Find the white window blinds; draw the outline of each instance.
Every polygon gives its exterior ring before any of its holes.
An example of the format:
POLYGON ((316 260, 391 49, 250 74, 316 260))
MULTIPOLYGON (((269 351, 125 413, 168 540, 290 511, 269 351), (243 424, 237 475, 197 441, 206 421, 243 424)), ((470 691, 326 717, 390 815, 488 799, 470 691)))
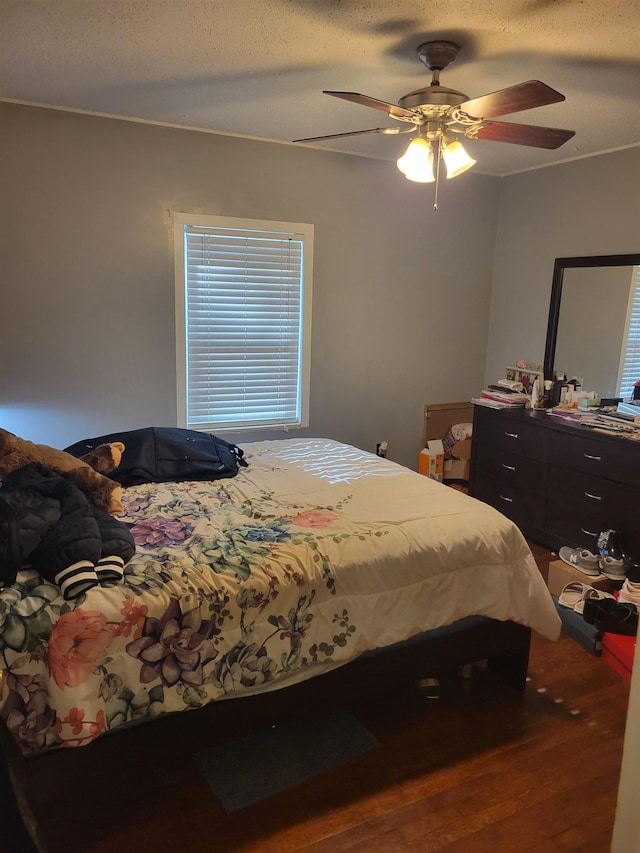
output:
POLYGON ((283 428, 307 425, 310 339, 312 225, 239 220, 219 217, 191 217, 176 216, 176 252, 181 241, 182 275, 178 275, 178 390, 179 420, 191 429, 232 431, 261 428, 283 428))
POLYGON ((640 381, 640 266, 635 266, 633 270, 633 278, 625 339, 625 344, 622 351, 622 358, 619 388, 619 394, 625 401, 632 397, 635 382, 640 381))

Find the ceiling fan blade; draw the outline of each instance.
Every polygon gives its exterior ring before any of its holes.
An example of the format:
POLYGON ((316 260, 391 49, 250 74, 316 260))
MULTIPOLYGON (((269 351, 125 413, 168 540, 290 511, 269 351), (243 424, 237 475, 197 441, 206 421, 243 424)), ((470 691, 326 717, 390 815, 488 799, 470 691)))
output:
POLYGON ((558 148, 575 135, 574 131, 539 126, 497 122, 490 122, 485 126, 481 126, 476 135, 478 139, 516 144, 539 148, 552 149, 558 148))
POLYGON ((382 134, 395 134, 413 132, 415 128, 386 127, 379 128, 334 134, 302 139, 293 140, 294 143, 301 142, 311 142, 330 139, 360 135, 381 133, 382 134))
POLYGON ((563 101, 566 97, 540 81, 532 80, 466 101, 460 105, 460 110, 473 118, 486 119, 506 115, 533 108, 563 101))
POLYGON ((420 115, 415 111, 406 109, 393 104, 376 99, 359 93, 331 91, 323 90, 323 93, 382 111, 394 118, 401 120, 412 120, 420 115))

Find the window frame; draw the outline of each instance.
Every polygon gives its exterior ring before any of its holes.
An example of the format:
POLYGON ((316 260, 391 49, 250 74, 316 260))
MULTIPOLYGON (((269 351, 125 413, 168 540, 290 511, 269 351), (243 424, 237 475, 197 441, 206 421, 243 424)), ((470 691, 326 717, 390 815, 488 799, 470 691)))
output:
POLYGON ((175 307, 176 329, 176 367, 177 425, 206 432, 233 433, 253 431, 299 429, 309 426, 310 379, 311 375, 311 317, 313 285, 313 251, 314 229, 312 224, 241 218, 206 214, 174 212, 175 307), (302 240, 300 279, 300 316, 298 328, 299 352, 296 382, 297 387, 295 419, 282 422, 271 420, 261 422, 254 420, 243 424, 242 418, 231 421, 218 422, 211 420, 192 427, 188 409, 188 382, 189 356, 187 291, 188 287, 186 237, 188 227, 207 228, 242 232, 253 231, 267 235, 271 233, 290 234, 302 240))
POLYGON ((625 399, 631 399, 633 392, 633 383, 640 378, 640 264, 632 266, 629 297, 620 360, 617 385, 617 393, 625 399))

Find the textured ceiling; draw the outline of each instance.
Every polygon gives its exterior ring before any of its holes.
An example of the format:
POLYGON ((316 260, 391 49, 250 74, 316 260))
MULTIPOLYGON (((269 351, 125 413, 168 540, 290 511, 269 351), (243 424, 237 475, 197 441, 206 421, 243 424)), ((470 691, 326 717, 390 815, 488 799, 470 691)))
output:
MULTIPOLYGON (((461 45, 458 59, 441 74, 441 83, 474 97, 532 79, 539 79, 566 95, 566 101, 500 119, 576 130, 576 136, 555 152, 480 140, 464 144, 477 161, 476 172, 503 175, 640 143, 640 0, 357 0, 0 0, 0 99, 152 121, 276 141, 395 125, 384 113, 324 95, 322 89, 358 92, 392 103, 411 90, 430 84, 430 74, 415 54, 419 44, 430 39, 450 39, 461 45)), ((405 149, 407 137, 372 135, 314 143, 316 147, 393 160, 405 149)))

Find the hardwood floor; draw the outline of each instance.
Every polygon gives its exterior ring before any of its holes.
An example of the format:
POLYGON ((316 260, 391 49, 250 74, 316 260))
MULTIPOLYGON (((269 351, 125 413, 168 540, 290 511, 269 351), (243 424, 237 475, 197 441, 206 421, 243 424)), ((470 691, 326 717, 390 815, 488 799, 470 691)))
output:
MULTIPOLYGON (((438 851, 442 853, 509 853, 565 851, 604 853, 609 850, 616 800, 629 687, 602 659, 593 657, 567 636, 554 643, 533 635, 528 686, 522 695, 487 670, 477 669, 470 680, 455 674, 441 680, 440 699, 429 699, 412 685, 374 700, 348 706, 378 739, 380 746, 341 767, 227 817, 180 743, 142 737, 142 730, 109 739, 112 769, 103 776, 61 780, 44 771, 34 782, 31 801, 48 853, 106 853, 122 850, 259 853, 370 851, 438 851)), ((550 554, 532 545, 541 572, 545 574, 550 554)))

